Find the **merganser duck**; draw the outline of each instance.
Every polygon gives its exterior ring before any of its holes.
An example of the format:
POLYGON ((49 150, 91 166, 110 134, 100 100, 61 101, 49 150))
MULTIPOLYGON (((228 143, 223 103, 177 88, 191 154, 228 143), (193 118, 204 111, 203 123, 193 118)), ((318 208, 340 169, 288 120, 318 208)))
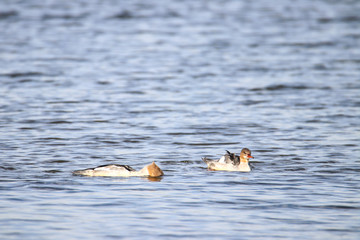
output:
POLYGON ((248 172, 252 171, 249 165, 249 159, 254 157, 252 156, 251 155, 251 151, 247 148, 243 148, 241 151, 240 156, 237 155, 228 151, 227 150, 227 154, 223 155, 219 160, 210 160, 205 157, 201 159, 208 165, 208 170, 212 170, 235 171, 248 172))
POLYGON ((98 166, 99 167, 94 168, 90 168, 82 170, 78 170, 73 172, 74 175, 93 176, 119 177, 143 176, 146 177, 158 177, 164 175, 161 169, 153 162, 153 163, 146 166, 139 171, 134 170, 133 168, 127 165, 119 165, 115 164, 98 166))

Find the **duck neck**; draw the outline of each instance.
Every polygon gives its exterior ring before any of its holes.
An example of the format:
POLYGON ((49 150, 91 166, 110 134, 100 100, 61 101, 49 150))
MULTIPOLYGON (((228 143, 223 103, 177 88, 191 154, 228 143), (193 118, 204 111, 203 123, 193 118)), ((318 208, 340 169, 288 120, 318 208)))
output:
POLYGON ((142 170, 136 171, 141 175, 148 175, 149 173, 147 167, 148 166, 146 166, 141 169, 142 170))
POLYGON ((248 159, 244 158, 240 158, 240 163, 243 164, 248 164, 248 159))

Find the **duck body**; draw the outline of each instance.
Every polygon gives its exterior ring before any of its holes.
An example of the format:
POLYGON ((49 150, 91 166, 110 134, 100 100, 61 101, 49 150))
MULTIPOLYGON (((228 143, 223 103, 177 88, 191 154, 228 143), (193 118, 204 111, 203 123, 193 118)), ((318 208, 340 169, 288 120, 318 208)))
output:
POLYGON ((82 170, 78 170, 73 172, 74 175, 90 176, 119 177, 130 177, 134 176, 141 177, 141 176, 146 177, 158 177, 164 175, 161 169, 153 162, 153 163, 146 166, 140 170, 138 171, 127 165, 119 165, 115 164, 105 165, 99 166, 95 168, 90 168, 82 170))
POLYGON ((249 165, 249 158, 254 158, 251 156, 251 152, 248 148, 243 148, 239 156, 233 153, 230 153, 229 151, 218 160, 211 160, 203 157, 203 161, 207 164, 209 170, 226 171, 233 171, 248 172, 252 171, 249 165))
POLYGON ((209 163, 207 163, 208 167, 209 170, 222 171, 235 171, 246 172, 250 172, 251 170, 251 169, 248 163, 241 163, 237 165, 222 163, 216 160, 209 163))

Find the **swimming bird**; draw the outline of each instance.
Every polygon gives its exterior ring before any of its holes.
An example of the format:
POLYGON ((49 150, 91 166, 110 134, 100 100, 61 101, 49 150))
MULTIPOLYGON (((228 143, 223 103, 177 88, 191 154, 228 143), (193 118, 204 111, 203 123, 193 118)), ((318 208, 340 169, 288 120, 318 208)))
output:
POLYGON ((158 177, 164 175, 162 170, 153 162, 153 163, 146 166, 145 167, 138 171, 127 165, 119 165, 115 164, 98 166, 99 167, 85 169, 83 170, 78 170, 73 172, 74 175, 93 176, 98 176, 121 177, 141 176, 150 177, 158 177))
POLYGON ((249 159, 254 157, 252 156, 251 155, 251 151, 247 148, 243 148, 241 151, 240 156, 239 156, 234 153, 229 152, 229 151, 218 160, 210 160, 205 157, 201 159, 208 165, 208 169, 213 170, 233 171, 250 172, 251 170, 250 166, 249 165, 249 159))

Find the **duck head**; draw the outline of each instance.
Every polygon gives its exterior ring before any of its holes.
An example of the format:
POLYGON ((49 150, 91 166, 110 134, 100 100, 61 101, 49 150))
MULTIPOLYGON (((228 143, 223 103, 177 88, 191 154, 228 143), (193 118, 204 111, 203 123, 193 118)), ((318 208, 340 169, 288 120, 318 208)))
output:
POLYGON ((163 176, 164 174, 162 170, 155 164, 155 162, 153 162, 153 163, 148 165, 147 167, 146 165, 146 168, 150 177, 156 177, 163 176))
POLYGON ((251 152, 248 148, 244 148, 241 150, 240 157, 240 161, 243 162, 247 162, 250 158, 254 158, 255 157, 251 156, 251 152))

